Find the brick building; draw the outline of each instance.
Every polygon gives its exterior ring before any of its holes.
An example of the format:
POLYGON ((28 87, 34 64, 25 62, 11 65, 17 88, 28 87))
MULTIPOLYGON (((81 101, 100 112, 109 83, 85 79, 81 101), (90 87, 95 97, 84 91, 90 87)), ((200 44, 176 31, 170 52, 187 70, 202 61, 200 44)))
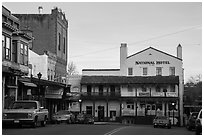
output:
POLYGON ((54 74, 54 77, 55 81, 63 83, 62 78, 63 77, 65 77, 66 73, 67 64, 68 48, 68 29, 68 22, 66 19, 65 15, 60 9, 56 8, 52 9, 51 14, 15 14, 15 16, 19 18, 21 24, 20 28, 23 30, 27 30, 27 29, 31 30, 33 35, 35 38, 34 42, 33 40, 33 46, 34 44, 32 51, 40 55, 42 55, 46 52, 50 52, 56 55, 56 62, 54 70, 52 70, 54 74))

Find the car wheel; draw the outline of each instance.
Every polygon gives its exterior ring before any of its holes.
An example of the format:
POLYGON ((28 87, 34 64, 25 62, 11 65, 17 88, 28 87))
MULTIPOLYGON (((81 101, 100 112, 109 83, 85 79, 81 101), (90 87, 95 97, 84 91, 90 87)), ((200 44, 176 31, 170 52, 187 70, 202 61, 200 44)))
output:
POLYGON ((200 135, 201 132, 197 129, 196 128, 195 133, 196 135, 200 135))
POLYGON ((46 123, 46 118, 47 120, 46 116, 42 122, 41 120, 41 126, 45 127, 46 123))
POLYGON ((155 128, 158 126, 154 125, 154 129, 155 128))
POLYGON ((38 118, 36 117, 32 125, 33 128, 36 128, 37 126, 38 118))
POLYGON ((67 124, 71 124, 71 120, 69 118, 67 121, 67 124))

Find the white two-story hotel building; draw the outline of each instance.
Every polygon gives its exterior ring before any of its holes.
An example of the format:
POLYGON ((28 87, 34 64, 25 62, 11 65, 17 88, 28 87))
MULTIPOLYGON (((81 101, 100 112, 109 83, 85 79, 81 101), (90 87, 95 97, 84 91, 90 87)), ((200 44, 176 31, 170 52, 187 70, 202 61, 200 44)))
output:
POLYGON ((173 125, 173 123, 183 126, 183 71, 182 52, 182 48, 180 44, 178 45, 177 50, 177 56, 174 56, 154 48, 150 47, 132 55, 128 56, 127 53, 127 44, 122 43, 120 49, 120 69, 86 69, 82 70, 81 89, 82 94, 81 99, 81 111, 85 112, 94 116, 96 121, 119 121, 124 123, 147 124, 152 124, 153 118, 157 115, 165 115, 170 117, 173 125))

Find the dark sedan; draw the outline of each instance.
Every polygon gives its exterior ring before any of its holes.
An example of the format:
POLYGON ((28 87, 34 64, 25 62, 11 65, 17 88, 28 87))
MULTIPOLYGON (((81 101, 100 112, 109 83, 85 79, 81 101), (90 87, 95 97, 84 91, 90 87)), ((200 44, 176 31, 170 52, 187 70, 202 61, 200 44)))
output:
POLYGON ((166 127, 170 129, 171 127, 171 122, 169 118, 165 116, 156 116, 154 120, 153 119, 153 124, 154 128, 159 127, 166 127))
POLYGON ((195 122, 198 115, 198 112, 191 112, 187 122, 186 128, 189 130, 195 129, 195 122))

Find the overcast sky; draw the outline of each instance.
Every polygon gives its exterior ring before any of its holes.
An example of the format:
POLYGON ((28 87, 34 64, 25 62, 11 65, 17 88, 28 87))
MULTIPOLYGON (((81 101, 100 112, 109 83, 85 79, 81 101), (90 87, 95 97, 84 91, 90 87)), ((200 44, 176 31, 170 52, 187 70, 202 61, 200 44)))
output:
POLYGON ((43 6, 43 14, 50 14, 53 7, 61 8, 69 22, 69 35, 68 39, 69 45, 69 61, 74 61, 80 74, 82 69, 102 69, 106 68, 113 69, 119 69, 120 61, 120 44, 125 41, 128 45, 128 55, 131 55, 149 47, 153 47, 173 55, 176 56, 176 49, 179 43, 182 45, 183 51, 183 59, 184 75, 185 82, 191 76, 195 76, 202 73, 202 6, 201 2, 193 3, 180 3, 176 2, 172 3, 152 3, 148 2, 144 3, 134 2, 115 2, 111 3, 99 2, 95 3, 85 2, 70 3, 72 2, 62 3, 56 3, 52 2, 42 3, 36 3, 32 2, 26 3, 4 3, 2 4, 13 13, 31 14, 38 14, 38 6, 43 6))

